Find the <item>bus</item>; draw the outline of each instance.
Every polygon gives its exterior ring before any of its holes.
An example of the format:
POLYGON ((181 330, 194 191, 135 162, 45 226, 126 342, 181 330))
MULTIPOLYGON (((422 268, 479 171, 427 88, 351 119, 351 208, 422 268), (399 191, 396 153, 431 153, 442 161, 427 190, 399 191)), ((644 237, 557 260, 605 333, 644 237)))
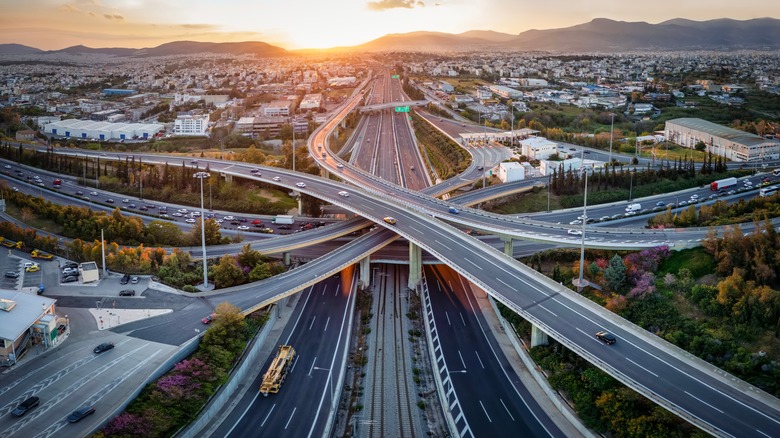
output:
POLYGON ((769 187, 761 188, 759 193, 761 197, 767 197, 771 196, 775 194, 780 190, 780 186, 771 186, 769 187))
POLYGON ((780 176, 780 169, 774 169, 772 173, 774 177, 775 176, 780 176))

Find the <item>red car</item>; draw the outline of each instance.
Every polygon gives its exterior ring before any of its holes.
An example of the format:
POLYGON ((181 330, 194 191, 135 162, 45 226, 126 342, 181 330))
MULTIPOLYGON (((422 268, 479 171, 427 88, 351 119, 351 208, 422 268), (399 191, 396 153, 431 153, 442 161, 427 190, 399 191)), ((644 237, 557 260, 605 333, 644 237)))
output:
POLYGON ((206 317, 205 317, 201 320, 203 324, 210 324, 216 316, 216 315, 217 314, 213 313, 206 317))

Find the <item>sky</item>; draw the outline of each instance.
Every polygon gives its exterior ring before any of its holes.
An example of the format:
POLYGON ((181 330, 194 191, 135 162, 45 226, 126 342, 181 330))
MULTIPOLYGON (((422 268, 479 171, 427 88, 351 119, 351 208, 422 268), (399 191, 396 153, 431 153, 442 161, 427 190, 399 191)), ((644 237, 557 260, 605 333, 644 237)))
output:
POLYGON ((657 23, 674 18, 701 20, 721 18, 746 19, 766 17, 780 18, 780 4, 775 0, 655 0, 650 3, 621 0, 545 0, 541 1, 509 0, 0 0, 0 43, 18 43, 50 51, 80 44, 90 47, 153 47, 167 42, 185 40, 220 42, 261 41, 288 49, 321 48, 358 45, 388 34, 421 31, 459 33, 471 30, 488 30, 516 34, 531 29, 559 28, 584 23, 596 18, 657 23))

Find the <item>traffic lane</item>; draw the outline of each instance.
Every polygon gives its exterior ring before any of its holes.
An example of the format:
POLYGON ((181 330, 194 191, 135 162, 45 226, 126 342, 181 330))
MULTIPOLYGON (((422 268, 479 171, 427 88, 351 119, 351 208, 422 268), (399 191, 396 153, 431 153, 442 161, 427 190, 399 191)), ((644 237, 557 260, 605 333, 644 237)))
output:
MULTIPOLYGON (((491 349, 491 341, 477 320, 479 316, 466 297, 458 278, 446 279, 447 287, 440 282, 445 280, 440 272, 434 273, 434 268, 426 267, 427 277, 437 279, 428 283, 431 290, 431 298, 437 330, 447 365, 469 425, 475 436, 503 436, 510 430, 516 436, 550 436, 545 427, 551 427, 554 432, 558 430, 547 417, 548 426, 542 425, 525 400, 530 397, 523 387, 523 395, 519 390, 520 383, 505 360, 502 364, 491 349), (503 369, 509 369, 512 377, 505 374, 503 369)), ((552 436, 563 436, 559 433, 552 436)), ((535 401, 529 400, 535 406, 535 401)))
POLYGON ((208 325, 202 323, 202 319, 214 312, 216 306, 211 303, 206 304, 203 300, 194 300, 188 305, 178 311, 148 319, 128 323, 111 329, 115 333, 125 334, 132 337, 176 346, 181 345, 208 328, 208 325))

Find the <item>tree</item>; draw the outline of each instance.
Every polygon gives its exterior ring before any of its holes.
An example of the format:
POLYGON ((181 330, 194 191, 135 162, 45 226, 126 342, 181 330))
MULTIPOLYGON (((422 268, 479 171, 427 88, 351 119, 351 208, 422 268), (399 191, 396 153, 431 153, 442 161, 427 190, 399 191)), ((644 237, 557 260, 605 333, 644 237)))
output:
POLYGON ((241 252, 237 256, 238 262, 242 267, 246 267, 251 269, 260 263, 263 258, 262 254, 258 251, 251 248, 251 244, 247 243, 242 248, 241 252))
POLYGON ((604 271, 604 277, 607 287, 614 292, 620 292, 626 282, 626 267, 622 259, 619 255, 615 254, 610 260, 609 264, 604 271))
POLYGON ((259 263, 249 272, 249 280, 253 282, 262 280, 270 277, 273 275, 269 266, 267 263, 259 263))
POLYGON ((244 277, 243 273, 236 263, 235 258, 231 255, 225 255, 220 259, 219 263, 212 268, 212 277, 217 288, 224 288, 239 284, 243 281, 244 277))

